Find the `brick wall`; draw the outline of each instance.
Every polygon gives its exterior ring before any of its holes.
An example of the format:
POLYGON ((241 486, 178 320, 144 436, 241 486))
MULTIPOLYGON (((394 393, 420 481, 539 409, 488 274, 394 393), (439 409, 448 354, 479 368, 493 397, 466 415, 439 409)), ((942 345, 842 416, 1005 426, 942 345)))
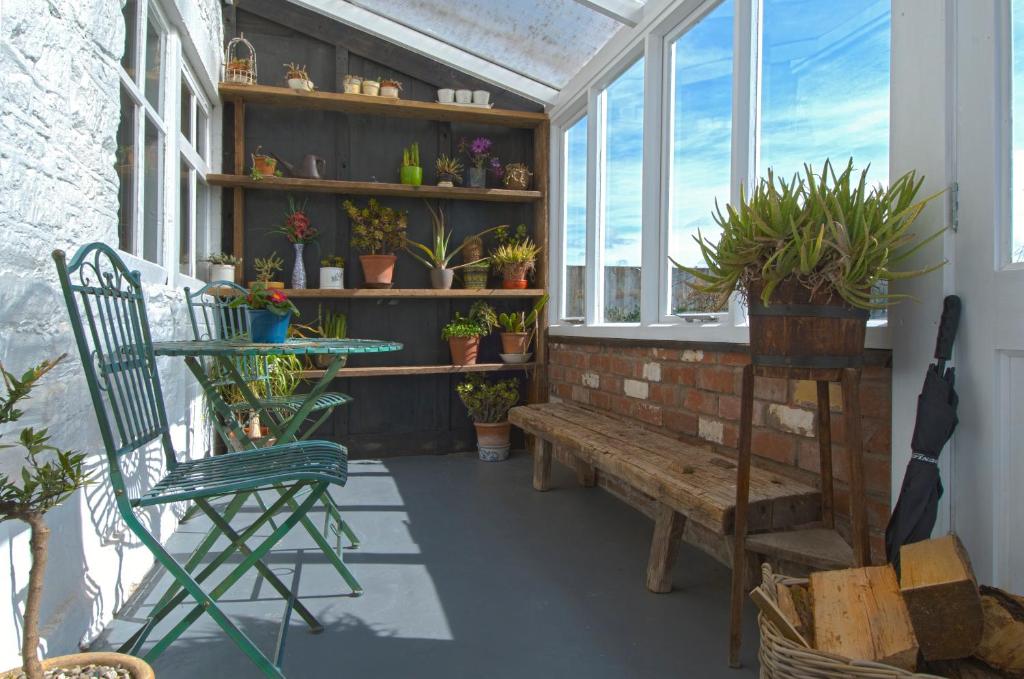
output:
MULTIPOLYGON (((687 442, 706 444, 727 455, 737 455, 741 373, 749 358, 746 346, 681 342, 646 342, 552 337, 549 344, 549 377, 551 396, 592 406, 635 419, 650 428, 687 442)), ((818 477, 819 456, 816 432, 816 389, 815 382, 757 378, 755 382, 752 446, 756 464, 816 485, 818 477)), ((879 556, 884 552, 882 538, 890 507, 890 378, 889 351, 869 351, 861 386, 862 429, 864 444, 864 463, 873 551, 879 556)), ((838 384, 831 385, 833 465, 840 530, 848 531, 848 460, 843 446, 844 428, 842 400, 838 384)))

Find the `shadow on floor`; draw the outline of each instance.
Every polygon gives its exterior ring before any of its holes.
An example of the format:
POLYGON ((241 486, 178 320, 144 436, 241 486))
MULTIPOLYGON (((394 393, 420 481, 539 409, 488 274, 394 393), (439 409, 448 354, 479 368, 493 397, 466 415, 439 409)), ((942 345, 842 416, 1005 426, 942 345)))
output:
MULTIPOLYGON (((649 594, 642 585, 653 522, 602 490, 577 487, 574 474, 555 465, 550 493, 532 491, 530 457, 519 455, 502 464, 485 464, 466 454, 352 462, 348 486, 334 495, 364 542, 358 551, 346 551, 345 559, 366 590, 361 598, 348 597, 344 584, 302 530, 295 530, 265 561, 287 583, 297 582, 300 596, 325 626, 323 634, 310 635, 297 615, 292 617, 283 671, 291 678, 350 676, 364 678, 488 677, 497 679, 529 677, 647 678, 676 677, 739 679, 756 675, 757 630, 750 605, 745 622, 744 669, 727 668, 729 571, 696 549, 685 545, 676 565, 672 594, 649 594)), ((160 679, 257 677, 260 673, 206 616, 153 663, 160 679)), ((235 585, 222 600, 229 616, 269 655, 274 645, 283 604, 261 578, 251 574, 235 585)), ((170 579, 153 576, 139 588, 93 649, 116 647, 148 612, 170 579)), ((197 518, 180 528, 169 544, 176 558, 183 561, 208 526, 197 518)), ((256 514, 243 512, 236 521, 240 526, 256 514)), ((184 606, 169 621, 171 625, 185 613, 184 606)), ((153 638, 170 626, 165 621, 153 638)))

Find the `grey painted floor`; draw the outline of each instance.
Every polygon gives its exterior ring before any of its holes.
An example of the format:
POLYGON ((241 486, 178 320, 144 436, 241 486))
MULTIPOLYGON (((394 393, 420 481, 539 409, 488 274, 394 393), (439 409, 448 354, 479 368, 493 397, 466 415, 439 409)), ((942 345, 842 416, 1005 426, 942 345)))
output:
MULTIPOLYGON (((327 629, 320 635, 310 635, 297 615, 292 617, 283 669, 290 679, 313 677, 402 678, 641 677, 743 678, 755 676, 757 633, 750 605, 745 623, 744 670, 731 670, 726 666, 729 571, 692 547, 684 546, 677 563, 672 594, 650 594, 641 586, 653 523, 603 490, 579 488, 573 475, 556 464, 553 473, 554 488, 546 494, 532 491, 530 458, 519 454, 503 464, 483 463, 468 455, 352 462, 349 485, 335 494, 343 511, 364 541, 360 550, 346 552, 346 560, 366 590, 362 597, 352 598, 332 567, 321 557, 304 531, 295 530, 266 560, 287 584, 298 580, 298 593, 327 629)), ((258 671, 206 615, 153 663, 159 679, 258 677, 258 671)), ((233 587, 224 597, 226 612, 267 653, 272 652, 283 605, 264 581, 251 574, 233 587)), ((148 612, 169 581, 165 575, 145 583, 93 648, 117 647, 148 612)), ((170 549, 182 562, 208 525, 198 518, 182 526, 171 540, 170 549)), ((236 524, 257 515, 243 512, 236 524)))

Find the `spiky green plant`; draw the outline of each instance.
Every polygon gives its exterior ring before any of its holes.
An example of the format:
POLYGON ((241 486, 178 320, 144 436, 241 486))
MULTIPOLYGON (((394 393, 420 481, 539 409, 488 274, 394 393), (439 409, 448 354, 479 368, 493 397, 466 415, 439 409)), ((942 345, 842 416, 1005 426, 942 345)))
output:
POLYGON ((498 314, 498 323, 505 332, 513 333, 520 332, 532 331, 537 320, 539 313, 549 300, 549 296, 546 292, 535 304, 529 312, 522 311, 518 312, 502 313, 498 314))
POLYGON ((403 166, 408 166, 419 167, 420 163, 419 146, 417 142, 413 142, 408 148, 403 149, 403 166))
MULTIPOLYGON (((466 245, 466 241, 453 249, 449 246, 453 231, 448 231, 446 214, 441 206, 433 207, 429 201, 424 201, 431 214, 432 224, 432 243, 428 245, 411 240, 407 241, 406 249, 409 254, 429 269, 457 269, 483 261, 477 260, 453 266, 450 262, 466 245)), ((494 227, 476 234, 480 236, 501 227, 494 227)))
POLYGON ((911 170, 887 187, 867 185, 867 168, 856 179, 852 158, 843 171, 837 173, 828 159, 819 175, 809 164, 788 183, 769 170, 748 198, 742 190, 738 208, 728 204, 724 215, 717 203, 714 218, 722 231, 716 244, 699 232, 695 238, 709 267, 703 269, 672 263, 701 281, 693 288, 716 295, 722 307, 736 288, 745 294, 758 291, 762 304, 770 304, 773 292, 784 282, 796 281, 815 295, 829 297, 836 294, 851 306, 867 309, 885 308, 899 301, 908 295, 880 293, 877 287, 880 282, 923 275, 940 267, 944 262, 913 271, 895 271, 895 267, 940 235, 942 229, 915 243, 916 235, 909 230, 926 205, 942 192, 917 200, 923 180, 911 170))

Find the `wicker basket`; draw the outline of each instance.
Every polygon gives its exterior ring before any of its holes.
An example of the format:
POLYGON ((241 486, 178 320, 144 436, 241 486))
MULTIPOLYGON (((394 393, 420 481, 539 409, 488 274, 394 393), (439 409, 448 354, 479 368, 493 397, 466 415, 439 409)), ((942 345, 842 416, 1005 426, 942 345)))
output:
MULTIPOLYGON (((914 673, 876 662, 851 660, 838 656, 802 646, 785 638, 775 625, 763 615, 759 613, 758 618, 761 640, 759 652, 760 672, 761 679, 893 679, 897 678, 942 679, 934 675, 914 673)), ((808 584, 807 579, 775 575, 767 563, 762 568, 762 583, 758 590, 771 601, 777 603, 777 585, 808 584)))

